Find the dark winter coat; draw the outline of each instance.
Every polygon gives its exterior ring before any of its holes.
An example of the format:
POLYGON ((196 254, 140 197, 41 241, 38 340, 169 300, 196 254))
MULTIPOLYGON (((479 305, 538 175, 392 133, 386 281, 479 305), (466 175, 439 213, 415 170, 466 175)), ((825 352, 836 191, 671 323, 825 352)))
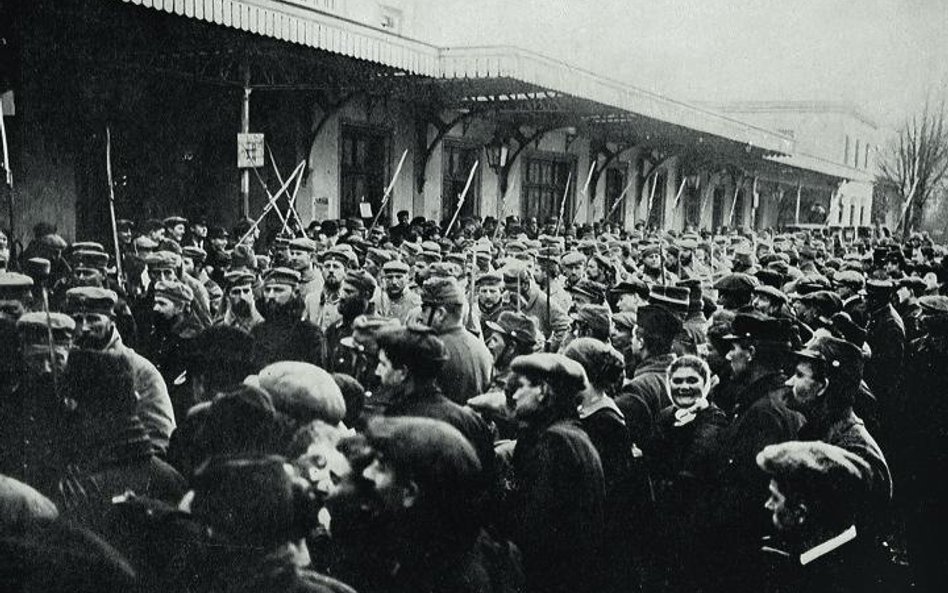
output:
POLYGON ((298 361, 323 366, 325 349, 323 333, 317 326, 296 316, 290 315, 282 315, 267 319, 252 328, 251 335, 255 341, 255 350, 254 357, 256 365, 261 368, 278 361, 298 361))
POLYGON ((891 304, 868 312, 867 342, 872 352, 871 358, 865 366, 865 380, 878 401, 883 430, 886 435, 891 435, 904 414, 905 402, 902 391, 904 354, 906 333, 902 320, 891 304))
POLYGON ((601 553, 604 529, 605 484, 600 458, 589 438, 575 420, 562 420, 529 430, 519 436, 513 459, 515 481, 514 510, 516 532, 514 540, 522 552, 529 590, 543 593, 599 591, 602 580, 603 565, 601 553))
POLYGON ((747 571, 752 567, 759 541, 770 529, 771 517, 763 507, 768 495, 768 477, 756 466, 756 456, 765 446, 796 439, 803 422, 803 416, 789 409, 785 403, 789 388, 784 385, 786 378, 782 372, 771 372, 744 386, 737 391, 735 408, 731 416, 729 426, 722 436, 719 459, 719 486, 716 490, 713 523, 717 548, 731 551, 723 558, 717 586, 726 590, 743 582, 750 587, 759 586, 760 575, 747 571))
POLYGON ((670 403, 667 393, 666 380, 666 371, 674 357, 671 353, 648 358, 636 367, 633 378, 625 383, 615 400, 624 416, 634 442, 641 443, 651 438, 659 412, 670 403))
POLYGON ((444 344, 448 354, 448 359, 443 366, 439 376, 439 383, 446 396, 453 401, 462 404, 471 398, 487 391, 489 385, 493 367, 493 359, 484 342, 462 326, 458 326, 438 332, 438 336, 444 344))

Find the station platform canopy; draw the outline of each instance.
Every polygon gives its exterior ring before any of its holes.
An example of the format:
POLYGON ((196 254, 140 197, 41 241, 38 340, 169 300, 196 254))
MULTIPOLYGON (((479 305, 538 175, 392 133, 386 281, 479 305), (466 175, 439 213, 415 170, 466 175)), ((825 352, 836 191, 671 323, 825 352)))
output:
MULTIPOLYGON (((522 48, 507 46, 473 47, 439 47, 333 14, 333 0, 121 0, 121 1, 335 54, 378 66, 377 73, 387 83, 379 88, 392 89, 396 83, 401 94, 424 99, 444 109, 473 110, 497 121, 529 125, 539 128, 576 127, 597 140, 661 148, 699 161, 718 160, 741 166, 758 166, 764 158, 792 157, 796 145, 791 137, 700 107, 682 102, 626 84, 522 48)), ((373 75, 370 68, 358 83, 364 87, 371 84, 373 75)), ((784 163, 795 168, 801 163, 784 163)))

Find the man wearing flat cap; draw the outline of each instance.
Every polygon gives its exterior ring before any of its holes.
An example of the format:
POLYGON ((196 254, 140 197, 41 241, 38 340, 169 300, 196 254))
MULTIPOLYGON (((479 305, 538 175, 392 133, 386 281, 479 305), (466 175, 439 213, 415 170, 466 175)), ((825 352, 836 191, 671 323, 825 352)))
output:
POLYGON ((469 440, 476 450, 484 471, 483 478, 492 478, 495 465, 492 438, 486 423, 470 409, 449 399, 447 390, 455 391, 455 382, 442 386, 439 378, 444 376, 443 369, 450 356, 445 344, 430 327, 411 322, 406 328, 393 326, 380 330, 376 336, 378 351, 378 364, 376 371, 381 383, 379 398, 382 402, 382 413, 388 417, 414 416, 430 418, 442 421, 454 427, 469 440))
POLYGON ((3 422, 3 429, 0 433, 0 474, 7 475, 29 484, 50 498, 57 494, 55 487, 61 466, 62 442, 61 428, 69 412, 61 390, 61 382, 73 343, 74 321, 62 313, 50 313, 47 322, 47 314, 40 312, 29 312, 21 315, 16 323, 0 323, 0 345, 3 349, 4 379, 0 401, 0 418, 3 422))
POLYGON ((733 273, 723 277, 714 284, 714 288, 718 293, 718 305, 723 309, 736 312, 740 309, 750 304, 752 298, 753 290, 758 284, 756 278, 747 274, 739 273, 733 273))
POLYGON ((570 251, 561 257, 560 263, 564 276, 564 289, 568 289, 582 280, 585 278, 586 256, 576 251, 570 251))
POLYGON ((786 404, 789 393, 783 368, 790 353, 792 326, 789 320, 772 318, 755 313, 737 313, 731 327, 731 334, 724 337, 731 345, 726 357, 731 367, 735 403, 732 409, 723 411, 729 414, 731 423, 722 436, 720 450, 723 472, 721 478, 722 483, 717 504, 720 511, 716 518, 721 548, 734 551, 725 560, 721 573, 726 585, 729 578, 739 579, 744 566, 752 562, 759 540, 764 534, 768 522, 759 501, 766 492, 766 484, 756 466, 755 457, 764 446, 795 439, 803 423, 802 415, 789 409, 786 404))
POLYGON ((776 536, 765 539, 759 560, 761 571, 768 575, 759 591, 770 592, 808 591, 815 592, 869 592, 885 590, 880 569, 886 562, 874 552, 871 535, 862 532, 857 524, 862 502, 867 497, 869 468, 863 459, 842 448, 817 441, 810 442, 793 441, 767 446, 756 456, 756 464, 770 480, 769 493, 764 506, 771 514, 776 536))
POLYGON ((382 265, 382 280, 383 290, 379 292, 379 297, 376 309, 381 316, 397 318, 403 325, 408 321, 412 312, 421 305, 421 299, 417 292, 409 286, 409 280, 411 269, 407 263, 399 260, 392 260, 382 265))
POLYGON ((601 549, 604 531, 605 485, 601 460, 597 451, 578 421, 578 406, 587 383, 584 368, 577 362, 560 354, 536 353, 515 358, 511 364, 517 382, 511 405, 520 428, 513 455, 512 530, 513 539, 522 552, 526 577, 533 590, 551 592, 598 591, 605 568, 601 549))
POLYGON ((462 403, 486 390, 489 384, 493 362, 490 352, 482 341, 464 327, 462 321, 464 315, 465 299, 455 278, 428 278, 422 288, 422 305, 417 320, 433 329, 444 344, 448 353, 448 359, 444 365, 439 376, 440 383, 449 398, 458 403, 462 403))
POLYGON ((340 350, 340 340, 351 336, 353 331, 353 322, 360 316, 368 314, 374 314, 374 306, 372 300, 377 288, 376 280, 362 269, 355 269, 348 272, 341 286, 338 304, 339 318, 325 330, 326 350, 326 361, 327 370, 345 372, 345 346, 340 350))
POLYGON ((136 410, 156 451, 162 453, 167 450, 170 437, 176 426, 174 412, 167 386, 158 369, 147 359, 125 345, 115 322, 115 309, 118 299, 116 293, 110 290, 96 287, 76 287, 66 292, 65 311, 75 321, 75 344, 79 348, 111 353, 125 359, 132 374, 133 386, 138 401, 136 410))
POLYGON ((255 341, 255 357, 257 365, 261 368, 275 362, 287 360, 307 362, 320 366, 324 366, 325 352, 324 333, 315 325, 303 317, 303 303, 298 292, 300 277, 299 273, 289 268, 272 268, 263 275, 263 298, 259 309, 265 320, 252 328, 251 334, 255 341))

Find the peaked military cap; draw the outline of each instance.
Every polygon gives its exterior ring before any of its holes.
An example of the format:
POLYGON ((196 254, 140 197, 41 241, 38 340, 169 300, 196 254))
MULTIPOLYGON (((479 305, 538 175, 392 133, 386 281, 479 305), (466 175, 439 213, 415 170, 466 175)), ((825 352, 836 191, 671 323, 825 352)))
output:
POLYGON ((183 304, 190 304, 193 300, 194 296, 192 290, 186 285, 178 281, 167 282, 165 281, 160 281, 155 284, 154 293, 156 297, 161 296, 175 302, 183 304))
POLYGON ((292 286, 296 286, 301 282, 301 277, 300 273, 292 269, 284 267, 277 267, 266 271, 263 276, 264 285, 279 284, 292 286))
POLYGON ((237 270, 232 270, 225 273, 224 277, 224 281, 227 287, 230 288, 243 285, 253 285, 255 278, 254 274, 242 269, 237 270))
POLYGON ((314 253, 317 249, 317 245, 315 241, 306 237, 298 237, 290 240, 288 244, 291 250, 306 251, 304 252, 314 253))
POLYGON ((366 271, 360 269, 358 270, 352 270, 348 271, 344 279, 345 282, 357 288, 363 296, 368 297, 372 296, 377 286, 375 279, 366 271))
POLYGON ((104 252, 95 250, 81 249, 70 252, 69 258, 74 267, 85 267, 97 269, 103 269, 107 267, 109 260, 109 256, 104 252))
POLYGON ((166 251, 156 251, 145 256, 144 261, 150 270, 157 270, 168 269, 175 270, 181 266, 182 262, 180 256, 174 252, 166 251))
POLYGON ((4 271, 0 273, 0 295, 17 294, 30 290, 34 285, 34 281, 30 276, 15 272, 4 271))
POLYGON ((382 267, 383 274, 407 274, 410 272, 410 268, 408 264, 399 260, 392 260, 385 263, 382 267))
POLYGON ((177 225, 182 224, 187 225, 188 221, 187 219, 180 216, 169 216, 163 220, 164 227, 168 228, 172 228, 177 225))
POLYGON ((320 261, 323 263, 333 260, 340 262, 344 267, 354 267, 357 263, 357 258, 352 250, 341 246, 342 245, 336 245, 323 253, 320 261))
POLYGON ((113 290, 97 287, 76 287, 67 290, 65 308, 68 313, 96 313, 111 316, 118 301, 118 295, 113 290))
POLYGON ((105 253, 105 249, 101 243, 90 241, 74 242, 70 247, 70 253, 81 250, 101 252, 99 253, 105 253))
POLYGON ((475 279, 475 286, 489 285, 494 286, 499 286, 504 284, 504 278, 501 273, 492 271, 481 274, 475 279))
POLYGON ((46 343, 48 339, 48 331, 52 332, 54 342, 59 343, 70 340, 75 329, 75 321, 66 314, 55 312, 50 312, 47 317, 47 312, 27 312, 20 316, 16 323, 16 328, 22 339, 31 343, 46 343))
POLYGON ((154 241, 146 235, 141 235, 143 236, 136 237, 133 241, 134 246, 139 250, 144 251, 151 251, 157 249, 158 243, 154 241))
POLYGON ((561 265, 565 267, 580 264, 584 264, 588 258, 585 255, 576 251, 571 251, 562 256, 560 261, 561 265))
POLYGON ((497 321, 487 320, 485 323, 489 328, 496 332, 516 340, 521 343, 530 346, 537 344, 538 325, 534 317, 521 313, 510 311, 504 311, 500 315, 497 321))
POLYGON ((434 277, 426 280, 422 287, 421 299, 423 304, 435 306, 452 305, 460 305, 464 303, 464 298, 456 279, 452 277, 434 277))

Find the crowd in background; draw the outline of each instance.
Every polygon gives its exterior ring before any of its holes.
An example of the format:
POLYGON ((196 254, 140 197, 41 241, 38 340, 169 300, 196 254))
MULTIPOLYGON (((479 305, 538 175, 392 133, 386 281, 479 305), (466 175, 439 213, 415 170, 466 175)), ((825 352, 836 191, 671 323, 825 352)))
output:
POLYGON ((0 232, 0 558, 0 589, 12 591, 155 591, 567 592, 898 591, 934 591, 947 575, 939 544, 945 513, 948 378, 948 251, 924 235, 844 238, 824 231, 659 231, 608 223, 561 226, 556 220, 465 218, 445 237, 443 225, 402 211, 394 224, 329 220, 262 235, 254 221, 244 220, 229 231, 200 218, 116 222, 116 242, 65 241, 51 225, 40 224, 20 254, 0 232))

